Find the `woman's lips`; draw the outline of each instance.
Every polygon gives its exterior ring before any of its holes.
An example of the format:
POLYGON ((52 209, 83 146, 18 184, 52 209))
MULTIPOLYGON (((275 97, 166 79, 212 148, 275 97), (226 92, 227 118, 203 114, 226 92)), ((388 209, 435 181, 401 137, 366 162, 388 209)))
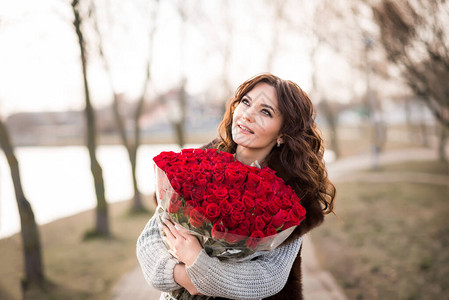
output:
POLYGON ((237 124, 238 128, 239 126, 240 131, 244 133, 245 134, 254 134, 254 132, 252 130, 245 126, 240 124, 237 124))

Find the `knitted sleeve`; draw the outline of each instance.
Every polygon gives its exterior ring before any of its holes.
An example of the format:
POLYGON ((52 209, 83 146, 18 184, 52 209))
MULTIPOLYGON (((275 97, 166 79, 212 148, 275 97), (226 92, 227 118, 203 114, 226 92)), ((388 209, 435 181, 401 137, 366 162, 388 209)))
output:
POLYGON ((173 270, 175 266, 179 261, 169 254, 161 238, 156 218, 154 215, 147 224, 145 228, 139 237, 137 243, 136 251, 138 260, 142 269, 146 281, 155 288, 162 291, 169 292, 181 288, 181 286, 176 283, 173 276, 173 270))
POLYGON ((287 280, 293 263, 299 251, 303 239, 301 237, 284 246, 281 246, 272 251, 258 257, 254 259, 240 262, 230 262, 220 261, 219 259, 210 257, 202 250, 194 263, 186 268, 187 273, 195 286, 199 292, 205 295, 235 299, 259 299, 268 297, 278 293, 284 286, 287 280))

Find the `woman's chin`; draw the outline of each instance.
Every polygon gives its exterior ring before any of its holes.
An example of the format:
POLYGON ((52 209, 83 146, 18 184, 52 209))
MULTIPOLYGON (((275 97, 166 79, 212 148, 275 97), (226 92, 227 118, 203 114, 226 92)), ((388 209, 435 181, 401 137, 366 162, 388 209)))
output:
POLYGON ((246 147, 250 147, 252 143, 252 139, 249 137, 245 135, 238 134, 232 137, 234 141, 237 145, 246 147))

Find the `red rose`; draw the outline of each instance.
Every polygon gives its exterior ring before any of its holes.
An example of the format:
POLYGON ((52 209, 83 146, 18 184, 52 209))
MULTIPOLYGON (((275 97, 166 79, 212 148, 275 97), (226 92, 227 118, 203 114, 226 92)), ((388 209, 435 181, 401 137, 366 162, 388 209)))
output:
POLYGON ((270 223, 272 219, 272 215, 270 213, 266 212, 261 215, 261 216, 266 224, 270 223))
POLYGON ((224 187, 217 187, 216 189, 212 191, 215 196, 216 197, 220 200, 223 200, 228 198, 228 192, 226 188, 224 187))
POLYGON ((268 225, 264 230, 264 232, 263 230, 265 236, 269 236, 277 234, 277 230, 271 225, 268 225))
POLYGON ((267 205, 266 210, 267 211, 271 214, 274 215, 278 212, 280 208, 278 204, 274 201, 270 201, 267 205))
POLYGON ((269 182, 263 181, 261 181, 256 189, 256 192, 259 197, 266 198, 268 199, 269 197, 270 194, 271 196, 274 192, 269 182))
POLYGON ((219 200, 212 194, 207 194, 204 196, 204 200, 208 202, 209 203, 214 203, 218 204, 219 202, 219 200))
MULTIPOLYGON (((300 205, 298 200, 298 202, 294 202, 292 209, 293 213, 301 220, 305 217, 306 213, 306 211, 303 206, 300 205)), ((299 201, 299 198, 298 199, 299 201)))
POLYGON ((197 162, 196 158, 195 161, 192 163, 189 162, 189 166, 187 170, 186 171, 190 174, 196 175, 200 175, 201 171, 201 169, 197 163, 197 162))
POLYGON ((195 185, 204 189, 204 188, 207 184, 208 182, 207 178, 205 174, 198 174, 198 176, 197 176, 195 181, 195 185))
POLYGON ((200 188, 194 188, 191 193, 191 198, 194 202, 199 203, 205 200, 205 197, 204 190, 200 188))
POLYGON ((213 182, 216 184, 221 184, 224 180, 224 174, 220 173, 214 173, 213 176, 213 182))
POLYGON ((267 208, 267 204, 263 199, 257 198, 255 200, 254 214, 258 215, 262 215, 265 211, 266 206, 267 208))
POLYGON ((238 225, 239 229, 243 232, 249 232, 252 224, 254 223, 254 220, 250 220, 249 218, 246 218, 238 225))
POLYGON ((225 239, 226 232, 226 228, 220 223, 216 222, 213 226, 212 230, 211 231, 211 236, 216 239, 220 240, 225 239))
POLYGON ((209 183, 208 183, 206 187, 205 193, 206 197, 209 202, 218 203, 220 202, 220 199, 216 197, 214 191, 218 188, 217 185, 216 185, 209 183))
POLYGON ((233 162, 235 159, 233 155, 229 153, 225 152, 220 152, 221 160, 222 162, 227 163, 233 162))
POLYGON ((281 228, 284 223, 288 221, 289 221, 289 217, 288 212, 284 210, 280 210, 275 216, 273 216, 271 223, 276 228, 281 228))
POLYGON ((248 239, 247 238, 246 244, 249 248, 253 249, 260 243, 261 239, 265 237, 264 233, 261 231, 259 231, 257 230, 253 232, 248 239))
POLYGON ((179 210, 182 206, 183 205, 182 200, 177 194, 173 194, 171 197, 169 203, 168 201, 168 205, 167 209, 168 213, 175 213, 179 211, 179 210))
POLYGON ((175 192, 180 193, 181 193, 182 189, 182 187, 180 183, 175 179, 172 179, 170 182, 171 185, 175 192))
POLYGON ((204 160, 199 163, 199 167, 204 170, 209 170, 209 172, 208 172, 209 174, 212 169, 212 164, 208 161, 204 160))
POLYGON ((248 173, 248 177, 246 181, 246 188, 248 188, 250 190, 255 190, 257 186, 258 186, 261 179, 262 178, 258 175, 254 173, 248 173))
POLYGON ((233 201, 231 204, 233 212, 238 212, 242 213, 245 212, 246 208, 246 206, 240 201, 233 201))
POLYGON ((206 210, 206 216, 211 222, 215 220, 219 216, 221 211, 219 206, 218 205, 214 203, 211 203, 207 205, 206 210))
POLYGON ((233 212, 231 216, 231 217, 234 221, 238 223, 242 222, 245 218, 245 214, 244 214, 241 212, 233 212))
POLYGON ((231 217, 232 216, 226 215, 228 216, 223 216, 222 221, 223 219, 223 224, 227 229, 231 230, 236 228, 239 224, 236 220, 231 217))
POLYGON ((181 152, 183 154, 190 154, 195 152, 196 150, 197 149, 189 148, 185 148, 187 149, 182 149, 181 152))
POLYGON ((185 163, 185 158, 180 157, 178 160, 171 162, 171 168, 176 168, 178 171, 185 163))
POLYGON ((227 169, 225 164, 216 162, 213 162, 213 165, 211 169, 212 169, 213 174, 217 174, 216 173, 220 174, 224 174, 226 169, 227 169))
POLYGON ((292 204, 291 199, 292 196, 287 194, 283 194, 280 198, 281 199, 280 208, 285 210, 290 209, 292 208, 292 204))
POLYGON ((255 194, 255 193, 249 191, 245 191, 242 197, 242 203, 249 209, 253 208, 255 205, 255 200, 254 202, 255 194))
POLYGON ((192 226, 196 228, 200 228, 204 223, 205 219, 205 212, 204 208, 200 207, 195 207, 190 213, 190 219, 189 221, 192 226))
POLYGON ((267 167, 264 168, 260 170, 258 175, 265 181, 269 182, 273 180, 276 176, 275 175, 275 171, 267 167))
POLYGON ((175 152, 171 151, 166 151, 162 152, 153 158, 154 161, 158 167, 165 171, 166 167, 173 161, 177 159, 177 155, 175 152))
POLYGON ((222 212, 222 214, 226 215, 230 215, 233 210, 232 206, 230 204, 227 200, 222 200, 219 205, 222 212))
POLYGON ((271 200, 271 202, 274 202, 277 206, 281 208, 283 205, 283 200, 282 198, 278 196, 274 196, 271 200))
POLYGON ((282 228, 284 230, 289 228, 293 226, 299 225, 300 224, 300 220, 291 209, 288 213, 288 220, 284 225, 282 228))
POLYGON ((258 230, 254 231, 250 236, 250 238, 264 238, 265 236, 263 232, 258 230))
POLYGON ((184 182, 182 185, 182 195, 186 198, 191 198, 192 191, 194 187, 195 186, 191 183, 189 182, 184 182))
POLYGON ((232 200, 240 200, 241 196, 241 192, 237 189, 233 188, 228 191, 229 195, 232 200))
POLYGON ((191 180, 189 174, 188 174, 183 171, 178 171, 180 172, 175 172, 173 175, 176 180, 181 183, 184 183, 190 181, 194 181, 192 180, 191 180))
POLYGON ((219 150, 216 149, 205 149, 204 152, 204 156, 205 154, 206 158, 210 158, 215 156, 217 155, 217 151, 219 150))
POLYGON ((239 186, 243 184, 246 178, 246 174, 248 170, 246 166, 236 161, 237 162, 230 163, 226 169, 225 172, 225 178, 227 183, 232 186, 239 186))
POLYGON ((203 207, 204 209, 208 208, 206 207, 209 206, 211 203, 206 200, 203 200, 199 206, 203 207))
POLYGON ((262 216, 256 216, 254 224, 255 229, 261 231, 263 230, 266 224, 265 223, 264 218, 263 220, 262 216))

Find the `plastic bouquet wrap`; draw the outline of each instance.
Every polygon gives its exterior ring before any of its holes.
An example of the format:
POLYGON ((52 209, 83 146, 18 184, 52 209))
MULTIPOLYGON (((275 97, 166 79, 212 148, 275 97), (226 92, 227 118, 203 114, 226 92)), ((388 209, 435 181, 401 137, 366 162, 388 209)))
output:
POLYGON ((267 167, 259 168, 246 165, 236 160, 233 155, 214 149, 184 149, 181 153, 169 152, 162 152, 154 158, 157 182, 156 191, 158 204, 157 211, 160 220, 167 218, 189 230, 192 234, 196 235, 208 255, 225 259, 244 259, 257 251, 272 250, 281 244, 293 231, 305 217, 306 211, 300 204, 300 200, 292 188, 284 183, 283 179, 276 176, 275 171, 267 167))

